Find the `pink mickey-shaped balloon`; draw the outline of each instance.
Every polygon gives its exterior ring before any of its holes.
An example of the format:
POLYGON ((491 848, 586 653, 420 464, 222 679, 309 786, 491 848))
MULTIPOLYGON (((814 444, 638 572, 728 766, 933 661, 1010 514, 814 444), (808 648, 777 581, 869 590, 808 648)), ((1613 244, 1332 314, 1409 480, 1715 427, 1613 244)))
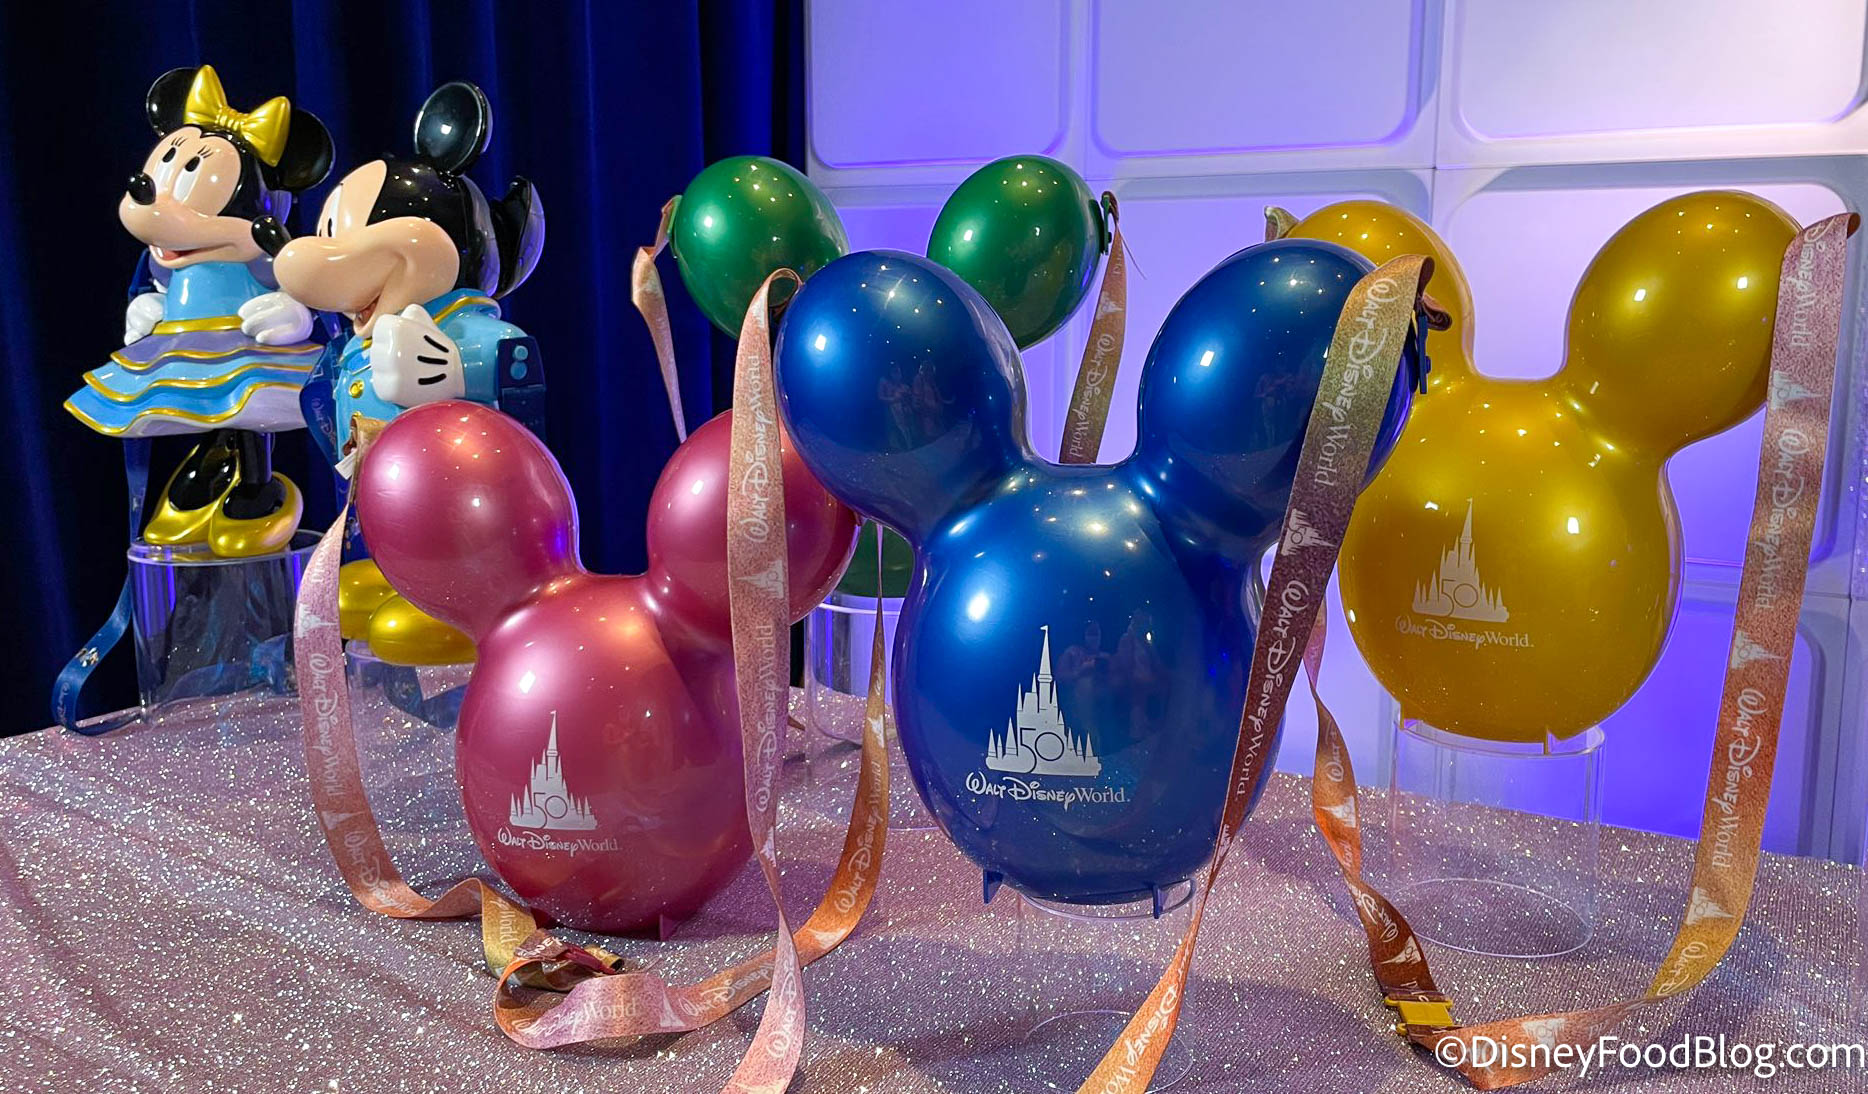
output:
MULTIPOLYGON (((679 448, 656 484, 648 525, 651 567, 644 576, 591 575, 578 562, 575 506, 561 471, 542 444, 510 418, 477 404, 438 403, 405 412, 385 429, 358 473, 358 510, 366 538, 388 581, 415 605, 467 631, 479 649, 457 730, 456 770, 470 827, 493 870, 532 906, 568 926, 613 933, 661 930, 691 914, 736 873, 749 854, 725 582, 728 414, 710 421, 679 448)), ((787 444, 785 451, 788 560, 795 615, 808 611, 834 584, 854 543, 855 518, 816 483, 787 444)))

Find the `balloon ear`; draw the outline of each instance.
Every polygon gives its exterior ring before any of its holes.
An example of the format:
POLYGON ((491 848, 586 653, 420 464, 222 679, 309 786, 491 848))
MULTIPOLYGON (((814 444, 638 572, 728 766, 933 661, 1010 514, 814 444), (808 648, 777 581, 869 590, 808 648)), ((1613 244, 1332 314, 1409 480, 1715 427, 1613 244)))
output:
MULTIPOLYGON (((672 616, 701 630, 724 636, 729 630, 727 559, 727 490, 732 415, 729 410, 707 422, 678 447, 656 482, 647 522, 648 580, 672 616)), ((781 431, 787 540, 787 567, 792 618, 803 618, 834 585, 849 560, 858 526, 853 512, 832 497, 808 471, 790 440, 781 431)))
POLYGON ((456 175, 466 170, 483 154, 490 141, 492 124, 491 105, 481 89, 466 81, 453 81, 439 87, 428 97, 415 120, 414 148, 417 155, 442 171, 456 175))
POLYGON ((1378 265, 1408 254, 1421 254, 1433 259, 1431 298, 1445 314, 1449 326, 1430 331, 1426 337, 1431 366, 1428 378, 1431 390, 1448 381, 1471 376, 1474 335, 1473 303, 1469 283, 1455 255, 1433 228, 1407 210, 1381 201, 1353 200, 1331 204, 1301 219, 1285 238, 1322 240, 1342 245, 1378 265))
MULTIPOLYGON (((805 280, 849 250, 847 234, 834 205, 810 179, 788 164, 764 156, 734 156, 715 162, 696 175, 678 201, 668 226, 668 241, 683 282, 695 303, 719 330, 737 339, 749 304, 761 284, 776 270, 789 268, 805 280)), ((773 285, 770 298, 775 305, 788 299, 792 283, 782 280, 773 285)))
MULTIPOLYGON (((1252 246, 1219 263, 1177 302, 1154 341, 1141 378, 1136 467, 1150 485, 1163 519, 1217 545, 1231 558, 1255 558, 1276 537, 1339 314, 1352 289, 1374 264, 1343 247, 1327 242, 1286 239, 1252 246)), ((1367 475, 1372 476, 1402 430, 1418 370, 1417 340, 1410 338, 1403 354, 1411 356, 1397 373, 1367 475)))
POLYGON ((1705 191, 1673 198, 1636 216, 1605 244, 1586 270, 1574 296, 1569 314, 1566 363, 1557 381, 1612 436, 1666 453, 1737 424, 1762 406, 1766 393, 1782 258, 1799 226, 1771 202, 1736 191, 1705 191))
POLYGON ((1100 256, 1111 242, 1103 209, 1081 176, 1066 164, 1044 156, 1020 155, 995 161, 976 170, 950 196, 937 217, 926 248, 929 257, 953 270, 991 303, 1020 347, 1029 347, 1046 338, 1068 321, 1091 291, 1100 256))
POLYGON ((877 518, 920 543, 942 517, 978 499, 1013 468, 1033 458, 1025 440, 1023 379, 1016 348, 1000 319, 975 290, 932 260, 900 252, 869 250, 838 259, 811 277, 791 302, 777 338, 775 360, 781 411, 806 465, 832 493, 859 512, 877 518))
POLYGON ((549 580, 579 572, 576 507, 560 468, 541 442, 507 415, 477 404, 449 401, 414 407, 392 420, 369 449, 358 473, 357 509, 366 542, 390 585, 418 607, 477 639, 549 580))

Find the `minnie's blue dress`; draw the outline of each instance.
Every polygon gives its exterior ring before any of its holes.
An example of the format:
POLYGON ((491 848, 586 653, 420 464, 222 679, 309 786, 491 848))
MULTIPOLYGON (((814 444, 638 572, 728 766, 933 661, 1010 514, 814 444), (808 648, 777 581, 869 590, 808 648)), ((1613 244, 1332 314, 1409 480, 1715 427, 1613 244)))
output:
POLYGON ((85 386, 63 403, 69 412, 100 433, 124 438, 195 432, 224 427, 270 432, 304 427, 298 395, 323 348, 312 342, 273 346, 256 342, 242 331, 237 309, 247 301, 274 290, 256 278, 245 263, 203 262, 172 271, 165 300, 165 317, 149 334, 112 354, 110 362, 83 375, 85 386))

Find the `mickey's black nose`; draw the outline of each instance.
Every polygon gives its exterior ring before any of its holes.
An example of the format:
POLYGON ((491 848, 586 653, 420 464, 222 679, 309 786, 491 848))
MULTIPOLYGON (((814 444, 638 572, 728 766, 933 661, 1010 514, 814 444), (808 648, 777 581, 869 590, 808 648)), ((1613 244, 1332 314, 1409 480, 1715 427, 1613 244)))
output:
POLYGON ((269 256, 276 256, 290 239, 290 234, 280 221, 274 216, 267 215, 258 218, 253 222, 252 236, 258 246, 269 256))
POLYGON ((153 204, 156 194, 154 182, 147 173, 137 173, 130 177, 127 187, 128 196, 136 203, 140 205, 148 205, 153 204))

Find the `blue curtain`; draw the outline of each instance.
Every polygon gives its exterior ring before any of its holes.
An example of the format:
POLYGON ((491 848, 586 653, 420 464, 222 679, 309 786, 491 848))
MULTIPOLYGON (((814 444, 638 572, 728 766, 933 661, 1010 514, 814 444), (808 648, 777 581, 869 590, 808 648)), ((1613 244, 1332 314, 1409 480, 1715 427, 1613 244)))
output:
MULTIPOLYGON (((141 103, 151 81, 170 67, 214 63, 236 107, 282 93, 329 125, 338 151, 331 183, 360 161, 409 149, 413 114, 432 87, 451 78, 476 81, 494 103, 491 151, 471 173, 491 193, 519 173, 537 183, 549 223, 543 257, 533 277, 506 301, 507 314, 539 339, 549 375, 549 436, 581 503, 584 558, 594 569, 630 573, 643 567, 642 522, 652 484, 675 442, 648 336, 628 297, 633 250, 651 239, 660 206, 708 162, 735 153, 772 154, 802 166, 802 0, 505 0, 294 0, 290 3, 50 0, 0 7, 0 346, 7 427, 0 434, 6 551, 0 567, 0 735, 45 725, 54 674, 108 612, 124 572, 124 497, 119 443, 93 433, 61 410, 61 401, 120 343, 124 292, 139 249, 116 221, 114 207, 153 141, 141 103)), ((670 261, 663 259, 689 415, 730 398, 731 350, 686 299, 670 261)), ((334 490, 301 431, 279 439, 278 466, 307 487, 307 526, 322 527, 335 511, 334 490)), ((134 702, 132 657, 121 651, 94 681, 93 711, 134 702)), ((301 200, 292 226, 306 225, 323 200, 324 187, 301 200)), ((157 450, 158 483, 183 450, 173 443, 157 450)))

